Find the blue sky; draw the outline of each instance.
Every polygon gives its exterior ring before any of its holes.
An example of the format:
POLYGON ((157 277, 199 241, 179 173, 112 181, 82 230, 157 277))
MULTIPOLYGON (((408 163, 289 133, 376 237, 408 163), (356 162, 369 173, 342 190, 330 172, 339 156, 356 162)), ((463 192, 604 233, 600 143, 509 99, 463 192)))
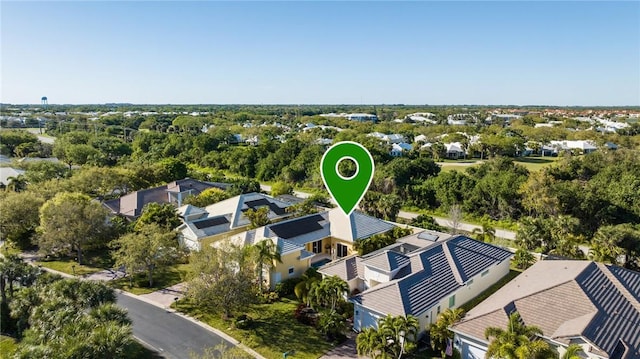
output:
POLYGON ((0 103, 39 103, 40 96, 48 96, 50 103, 100 103, 113 102, 190 104, 194 103, 305 104, 461 104, 640 105, 640 2, 141 2, 1 2, 1 82, 0 103))

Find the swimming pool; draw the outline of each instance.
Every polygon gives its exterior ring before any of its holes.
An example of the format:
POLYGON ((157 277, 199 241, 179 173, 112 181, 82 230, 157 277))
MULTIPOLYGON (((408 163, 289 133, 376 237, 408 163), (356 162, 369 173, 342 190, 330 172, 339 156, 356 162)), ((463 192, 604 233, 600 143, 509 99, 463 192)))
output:
POLYGON ((326 258, 316 262, 312 263, 311 266, 312 267, 317 269, 318 268, 332 261, 331 259, 327 258, 326 258))

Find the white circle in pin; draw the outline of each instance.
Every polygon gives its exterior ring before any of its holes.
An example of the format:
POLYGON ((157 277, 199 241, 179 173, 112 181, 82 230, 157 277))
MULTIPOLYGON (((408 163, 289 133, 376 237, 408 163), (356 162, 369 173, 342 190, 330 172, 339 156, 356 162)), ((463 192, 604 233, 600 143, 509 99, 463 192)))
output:
POLYGON ((359 171, 359 165, 357 161, 352 157, 350 156, 345 156, 336 162, 336 166, 335 167, 336 173, 341 179, 346 180, 350 180, 354 178, 358 175, 359 171), (343 176, 340 172, 339 169, 339 164, 345 160, 350 160, 354 162, 356 166, 356 168, 355 172, 352 176, 348 177, 343 176))

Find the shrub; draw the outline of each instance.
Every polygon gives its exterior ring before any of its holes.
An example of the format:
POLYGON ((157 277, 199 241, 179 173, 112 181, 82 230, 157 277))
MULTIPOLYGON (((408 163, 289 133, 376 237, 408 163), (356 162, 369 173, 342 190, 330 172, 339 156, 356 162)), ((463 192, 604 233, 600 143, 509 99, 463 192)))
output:
POLYGON ((302 323, 302 324, 315 326, 317 322, 318 314, 313 308, 307 306, 303 303, 299 304, 294 312, 294 316, 298 322, 302 323))
POLYGON ((289 297, 294 295, 295 286, 300 282, 302 281, 302 278, 289 278, 275 285, 275 294, 276 292, 279 297, 289 297))
POLYGON ((237 329, 241 329, 243 330, 248 329, 252 326, 253 322, 253 319, 247 315, 246 314, 242 314, 235 319, 234 324, 237 329))
POLYGON ((273 292, 269 292, 258 294, 258 298, 260 303, 265 304, 270 304, 275 302, 279 300, 279 295, 274 290, 273 292))

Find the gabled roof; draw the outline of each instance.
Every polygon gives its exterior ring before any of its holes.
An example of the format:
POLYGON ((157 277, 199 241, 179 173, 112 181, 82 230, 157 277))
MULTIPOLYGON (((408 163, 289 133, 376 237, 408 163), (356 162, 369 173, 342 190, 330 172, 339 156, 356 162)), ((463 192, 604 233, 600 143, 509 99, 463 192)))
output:
POLYGON ((256 209, 262 207, 269 207, 268 218, 271 220, 285 217, 289 215, 286 211, 286 207, 290 206, 289 203, 258 193, 248 193, 233 197, 208 206, 204 209, 209 213, 210 217, 225 215, 230 217, 231 229, 251 224, 249 220, 243 213, 250 209, 256 209))
POLYGON ((347 218, 340 208, 336 208, 328 211, 328 219, 330 224, 331 236, 342 240, 354 242, 354 241, 367 238, 377 234, 383 233, 393 229, 395 225, 380 219, 370 216, 358 211, 353 211, 347 218))
POLYGON ((352 255, 326 264, 318 269, 318 273, 324 274, 328 276, 333 276, 335 275, 348 282, 353 279, 358 277, 358 274, 363 272, 362 266, 362 262, 360 257, 356 255, 352 255))
POLYGON ((491 326, 503 327, 507 325, 509 313, 513 310, 518 310, 525 325, 536 325, 542 329, 544 336, 567 346, 573 338, 580 337, 593 345, 593 352, 606 357, 615 358, 640 358, 640 273, 621 268, 588 261, 563 261, 540 261, 470 311, 464 320, 454 326, 456 332, 483 340, 485 328, 491 326), (626 347, 627 351, 619 349, 626 347))
POLYGON ((162 186, 132 192, 121 197, 103 202, 103 205, 116 214, 120 214, 134 218, 140 215, 144 206, 150 203, 175 203, 170 196, 180 193, 188 193, 192 195, 196 195, 209 188, 223 188, 219 184, 187 178, 172 182, 162 186))
POLYGON ((395 252, 396 251, 384 250, 386 251, 362 259, 363 265, 381 270, 387 272, 391 272, 396 270, 410 263, 410 260, 408 256, 395 252))
POLYGON ((354 301, 371 310, 382 314, 401 315, 420 315, 460 288, 464 286, 467 280, 489 268, 511 258, 512 253, 504 249, 463 236, 456 236, 429 246, 427 248, 410 253, 407 257, 410 262, 410 270, 397 276, 389 282, 381 284, 369 289, 354 297, 354 301))
POLYGON ((196 215, 205 215, 207 212, 203 209, 202 208, 191 205, 185 205, 180 207, 179 207, 177 211, 179 216, 183 218, 196 215))

